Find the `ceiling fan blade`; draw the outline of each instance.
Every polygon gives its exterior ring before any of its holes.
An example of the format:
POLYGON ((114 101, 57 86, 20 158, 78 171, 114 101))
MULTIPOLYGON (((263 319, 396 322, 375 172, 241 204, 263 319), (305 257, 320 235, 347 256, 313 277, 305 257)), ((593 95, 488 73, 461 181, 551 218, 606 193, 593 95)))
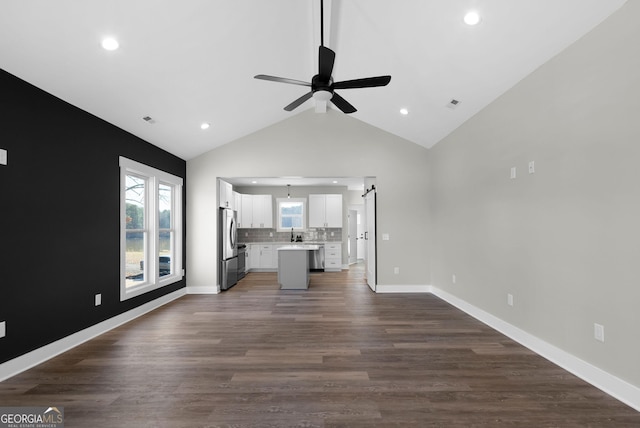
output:
POLYGON ((313 93, 314 92, 308 92, 285 107, 284 106, 284 110, 288 111, 292 111, 293 110, 312 97, 313 93))
POLYGON ((279 77, 267 75, 260 74, 253 77, 256 79, 265 80, 277 82, 282 83, 293 84, 310 87, 311 83, 293 79, 279 77))
POLYGON ((323 80, 327 81, 331 78, 332 70, 334 65, 335 57, 335 52, 328 48, 324 46, 319 46, 319 76, 321 76, 323 80))
POLYGON ((391 81, 391 76, 377 76, 379 77, 374 77, 358 79, 351 80, 333 83, 333 89, 342 89, 361 88, 372 87, 385 86, 391 81))
POLYGON ((340 109, 343 113, 347 114, 349 113, 353 113, 357 111, 358 110, 343 98, 336 93, 334 91, 331 101, 334 105, 340 109))

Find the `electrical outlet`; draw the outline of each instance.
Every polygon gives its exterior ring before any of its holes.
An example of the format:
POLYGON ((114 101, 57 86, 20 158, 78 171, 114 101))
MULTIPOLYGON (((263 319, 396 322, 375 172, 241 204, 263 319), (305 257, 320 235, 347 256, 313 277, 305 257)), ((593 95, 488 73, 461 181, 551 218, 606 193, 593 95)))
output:
POLYGON ((0 149, 0 165, 7 165, 8 163, 8 157, 7 150, 5 149, 0 149))
POLYGON ((452 283, 455 284, 456 282, 456 276, 454 273, 452 276, 452 283))
POLYGON ((269 237, 273 237, 273 232, 270 232, 269 235, 269 237))
POLYGON ((6 321, 2 321, 4 322, 0 322, 0 338, 5 337, 6 335, 6 321))
POLYGON ((509 306, 513 306, 514 304, 513 295, 509 293, 507 295, 507 303, 509 306))
POLYGON ((101 304, 101 294, 96 294, 95 297, 95 306, 100 306, 101 304))
POLYGON ((394 267, 394 274, 399 274, 400 270, 399 267, 394 267))
POLYGON ((528 170, 529 174, 531 174, 535 173, 535 166, 534 161, 530 161, 528 164, 528 170))
POLYGON ((604 343, 605 339, 604 338, 604 326, 596 323, 594 323, 594 338, 599 341, 604 343))

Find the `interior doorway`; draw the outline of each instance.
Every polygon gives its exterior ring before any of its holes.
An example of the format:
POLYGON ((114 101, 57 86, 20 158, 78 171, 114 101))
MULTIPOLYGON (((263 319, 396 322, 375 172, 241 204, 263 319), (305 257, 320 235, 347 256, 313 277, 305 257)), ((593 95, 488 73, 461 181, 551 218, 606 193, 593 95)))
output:
POLYGON ((358 216, 358 211, 349 209, 348 214, 348 239, 347 243, 348 251, 348 264, 351 265, 356 263, 358 259, 358 247, 357 243, 358 237, 358 228, 357 224, 358 216))

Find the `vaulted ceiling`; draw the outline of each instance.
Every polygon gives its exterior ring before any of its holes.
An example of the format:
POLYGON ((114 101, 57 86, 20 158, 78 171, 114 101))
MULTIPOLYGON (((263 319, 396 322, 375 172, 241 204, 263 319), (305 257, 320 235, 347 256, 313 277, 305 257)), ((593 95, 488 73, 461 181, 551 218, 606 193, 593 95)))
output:
MULTIPOLYGON (((255 74, 267 74, 307 81, 316 73, 320 30, 320 0, 6 0, 0 1, 0 67, 21 78, 186 160, 315 106, 311 99, 290 113, 282 108, 305 93, 309 88, 253 79, 255 74), (109 52, 100 46, 106 36, 116 37, 120 47, 109 52), (203 122, 212 125, 204 131, 200 126, 203 122)), ((431 147, 513 85, 596 26, 624 4, 624 0, 325 0, 325 45, 337 52, 333 76, 335 81, 390 74, 393 78, 387 87, 343 90, 338 92, 359 110, 351 116, 425 147, 431 147), (473 27, 464 23, 463 18, 470 9, 479 12, 482 21, 473 27), (401 107, 409 110, 407 115, 400 114, 401 107), (460 101, 454 108, 449 102, 460 101)))

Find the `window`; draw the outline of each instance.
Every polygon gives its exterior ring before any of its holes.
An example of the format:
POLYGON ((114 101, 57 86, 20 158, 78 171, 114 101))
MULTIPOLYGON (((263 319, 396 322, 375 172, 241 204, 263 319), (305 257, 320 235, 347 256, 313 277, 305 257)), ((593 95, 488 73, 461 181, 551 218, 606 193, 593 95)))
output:
POLYGON ((121 301, 178 281, 182 278, 182 179, 167 173, 125 158, 120 157, 121 183, 121 301))
POLYGON ((296 231, 304 231, 306 227, 305 220, 305 214, 306 198, 277 198, 277 214, 278 216, 277 231, 284 232, 293 230, 296 231))

